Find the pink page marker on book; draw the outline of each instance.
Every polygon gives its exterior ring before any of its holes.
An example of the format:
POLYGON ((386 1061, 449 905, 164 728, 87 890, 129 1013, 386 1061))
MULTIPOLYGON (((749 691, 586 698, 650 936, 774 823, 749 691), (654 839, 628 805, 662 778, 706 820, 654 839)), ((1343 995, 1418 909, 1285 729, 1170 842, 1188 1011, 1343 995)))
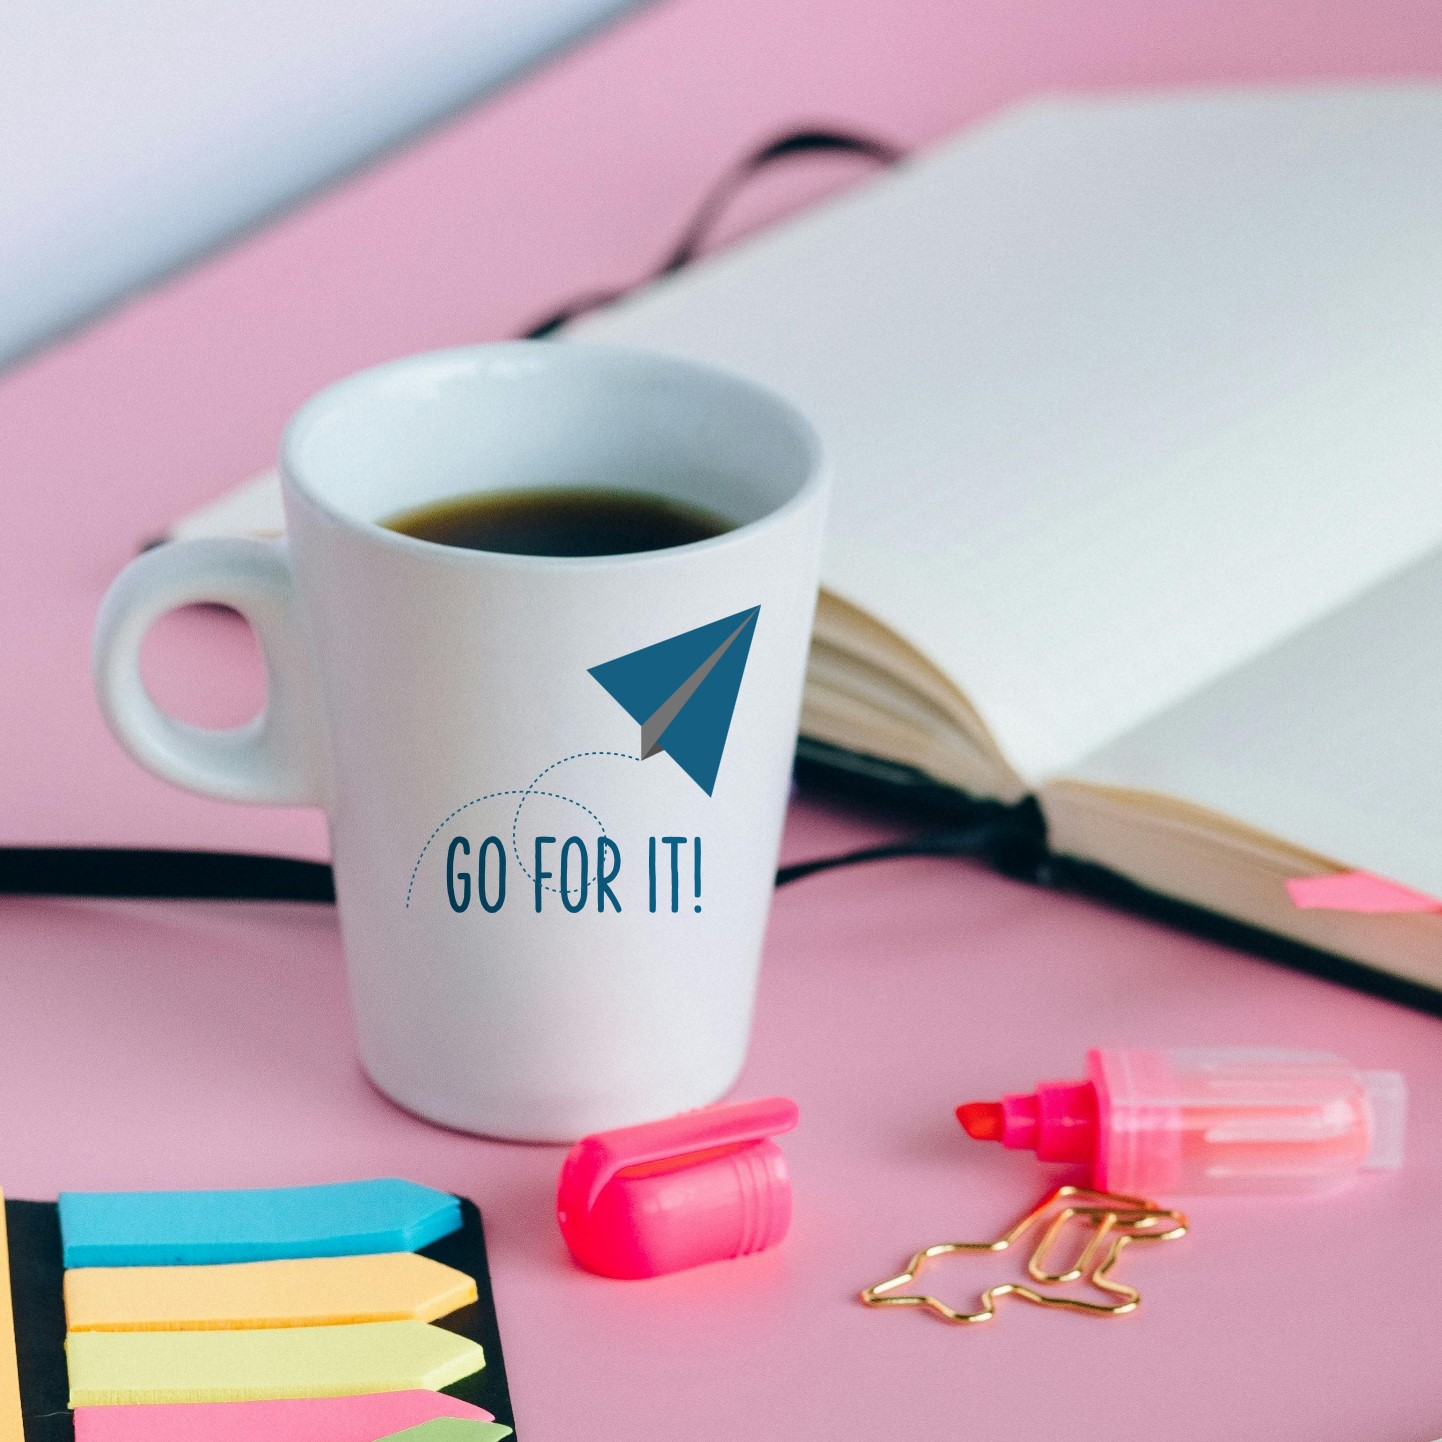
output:
POLYGON ((1287 880, 1286 887, 1294 905, 1301 909, 1335 910, 1366 914, 1385 914, 1442 912, 1441 901, 1366 872, 1355 871, 1338 874, 1287 880))
POLYGON ((371 1442, 440 1417, 493 1421, 492 1413, 455 1398, 425 1390, 344 1397, 225 1403, 81 1407, 74 1412, 76 1442, 371 1442))

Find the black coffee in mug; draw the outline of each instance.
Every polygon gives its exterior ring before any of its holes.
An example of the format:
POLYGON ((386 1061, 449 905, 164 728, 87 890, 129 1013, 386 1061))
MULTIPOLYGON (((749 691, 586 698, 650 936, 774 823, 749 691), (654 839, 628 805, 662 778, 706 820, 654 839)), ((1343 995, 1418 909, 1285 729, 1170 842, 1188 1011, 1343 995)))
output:
POLYGON ((381 521, 383 527, 414 538, 465 549, 546 557, 612 556, 671 548, 717 536, 733 529, 733 523, 698 506, 661 495, 606 488, 535 488, 467 494, 405 511, 381 521))

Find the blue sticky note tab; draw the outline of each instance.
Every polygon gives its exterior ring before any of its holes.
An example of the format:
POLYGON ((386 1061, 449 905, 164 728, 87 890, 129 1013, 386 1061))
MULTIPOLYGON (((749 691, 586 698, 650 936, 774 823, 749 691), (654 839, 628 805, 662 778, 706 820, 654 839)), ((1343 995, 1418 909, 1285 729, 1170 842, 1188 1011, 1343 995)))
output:
POLYGON ((170 1192, 61 1193, 58 1208, 66 1268, 221 1263, 418 1250, 461 1227, 460 1203, 455 1196, 401 1178, 275 1189, 170 1192))

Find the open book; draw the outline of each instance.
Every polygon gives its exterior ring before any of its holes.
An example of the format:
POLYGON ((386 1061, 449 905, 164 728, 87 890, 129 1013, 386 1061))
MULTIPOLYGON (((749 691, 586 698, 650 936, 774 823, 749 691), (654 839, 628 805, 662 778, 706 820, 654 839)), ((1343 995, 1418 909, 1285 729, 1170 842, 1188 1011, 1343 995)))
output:
POLYGON ((1417 85, 1193 93, 1036 103, 1011 111, 863 188, 658 285, 575 327, 575 339, 643 345, 722 365, 778 388, 813 418, 835 461, 837 485, 802 732, 850 759, 909 768, 976 798, 1038 799, 1052 852, 1097 863, 1150 890, 1442 989, 1442 914, 1368 915, 1297 909, 1286 881, 1359 868, 1442 898, 1442 168, 1442 89, 1417 85))
POLYGON ((1363 916, 1295 908, 1284 882, 1333 869, 1364 869, 1442 898, 1442 169, 1442 88, 1369 88, 1038 103, 1009 113, 870 186, 581 324, 579 338, 643 345, 721 364, 778 388, 812 417, 836 460, 837 484, 802 731, 847 751, 902 763, 978 797, 1038 797, 1053 850, 1101 863, 1148 888, 1442 986, 1442 915, 1363 916))

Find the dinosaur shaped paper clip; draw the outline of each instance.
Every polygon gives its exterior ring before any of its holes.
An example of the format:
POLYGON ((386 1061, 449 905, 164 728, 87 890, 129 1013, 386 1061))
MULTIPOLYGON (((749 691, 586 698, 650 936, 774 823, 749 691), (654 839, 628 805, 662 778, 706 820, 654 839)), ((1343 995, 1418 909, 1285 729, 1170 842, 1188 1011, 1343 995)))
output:
POLYGON ((1147 1199, 1064 1185, 1053 1190, 1000 1237, 992 1241, 938 1243, 915 1253, 900 1273, 859 1293, 862 1304, 874 1307, 922 1307, 948 1323, 965 1325, 992 1321, 1000 1298, 1012 1295, 1038 1306, 1099 1316, 1121 1316, 1137 1310, 1142 1298, 1136 1289, 1113 1279, 1111 1274, 1126 1246, 1137 1241, 1173 1241, 1187 1234, 1188 1220, 1182 1212, 1163 1208, 1147 1199), (1051 1214, 1026 1265, 1031 1281, 1048 1286, 1063 1286, 1081 1280, 1115 1300, 1097 1301, 1040 1290, 1021 1282, 1003 1282, 989 1286, 980 1294, 980 1309, 968 1313, 956 1310, 932 1295, 910 1290, 923 1268, 935 1259, 957 1253, 999 1253, 1007 1250, 1042 1223, 1051 1214), (1077 1223, 1088 1235, 1073 1263, 1060 1270, 1048 1270, 1047 1264, 1061 1239, 1077 1223))

